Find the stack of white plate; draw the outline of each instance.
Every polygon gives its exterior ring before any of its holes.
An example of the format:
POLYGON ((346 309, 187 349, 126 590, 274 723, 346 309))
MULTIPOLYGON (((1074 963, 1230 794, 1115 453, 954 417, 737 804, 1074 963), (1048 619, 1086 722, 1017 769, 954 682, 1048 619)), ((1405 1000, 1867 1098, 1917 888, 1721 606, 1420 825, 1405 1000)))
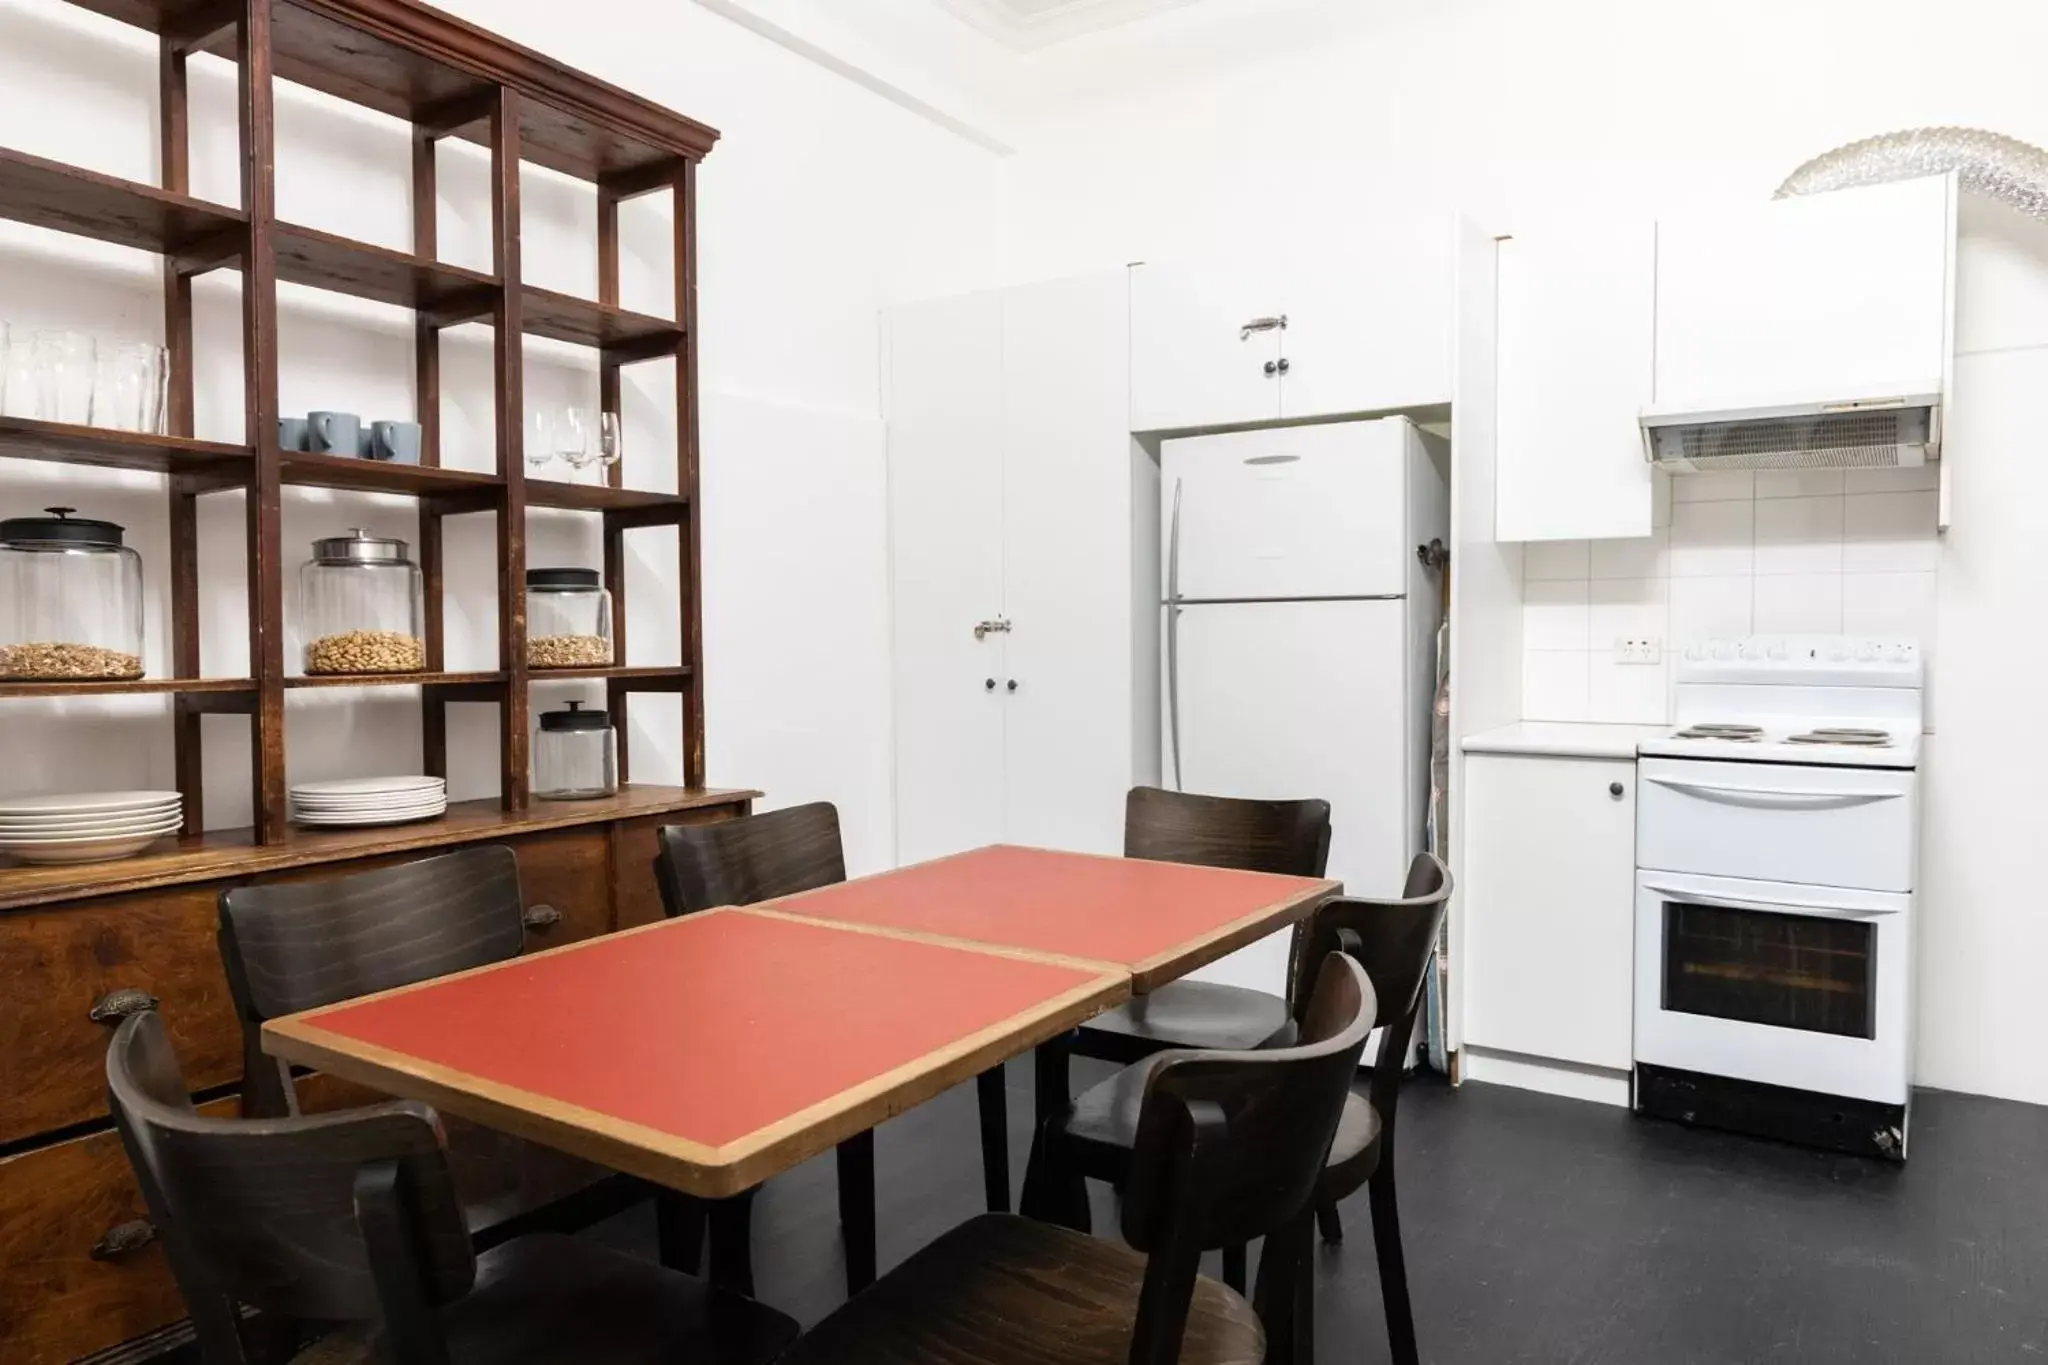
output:
POLYGON ((86 863, 127 857, 178 831, 182 824, 182 797, 174 790, 82 793, 0 800, 0 853, 36 864, 86 863))
POLYGON ((289 790, 293 818, 302 825, 326 827, 367 826, 402 823, 439 817, 447 810, 445 779, 425 776, 392 776, 297 784, 289 790))

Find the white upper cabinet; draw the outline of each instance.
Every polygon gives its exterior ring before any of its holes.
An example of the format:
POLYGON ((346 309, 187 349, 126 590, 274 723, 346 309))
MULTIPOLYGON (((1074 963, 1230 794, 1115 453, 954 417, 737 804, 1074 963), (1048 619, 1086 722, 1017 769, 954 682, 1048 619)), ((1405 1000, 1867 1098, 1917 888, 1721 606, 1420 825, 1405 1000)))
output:
POLYGON ((1874 388, 1905 386, 1942 393, 1951 365, 1956 210, 1954 180, 1944 176, 1782 200, 1710 215, 1661 220, 1658 226, 1655 404, 1662 409, 1717 408, 1759 400, 1852 398, 1874 388))
POLYGON ((1262 263, 1205 263, 1138 265, 1131 270, 1131 431, 1155 431, 1275 421, 1280 417, 1281 291, 1262 263))
POLYGON ((1502 541, 1643 537, 1653 531, 1653 486, 1639 431, 1639 411, 1652 399, 1657 230, 1648 222, 1589 221, 1517 235, 1499 244, 1495 535, 1502 541))
POLYGON ((1293 419, 1411 409, 1451 402, 1455 277, 1453 225, 1449 219, 1418 215, 1361 221, 1338 252, 1293 254, 1285 264, 1280 294, 1289 323, 1282 337, 1281 407, 1284 418, 1293 419))

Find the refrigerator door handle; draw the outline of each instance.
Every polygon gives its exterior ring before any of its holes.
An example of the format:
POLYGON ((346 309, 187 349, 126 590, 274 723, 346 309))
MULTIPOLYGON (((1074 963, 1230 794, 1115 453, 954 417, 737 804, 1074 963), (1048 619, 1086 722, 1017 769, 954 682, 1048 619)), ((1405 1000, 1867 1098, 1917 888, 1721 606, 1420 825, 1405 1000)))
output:
POLYGON ((1184 481, 1176 478, 1170 528, 1165 613, 1168 730, 1173 790, 1181 790, 1180 721, 1178 698, 1178 638, 1181 511, 1184 481))

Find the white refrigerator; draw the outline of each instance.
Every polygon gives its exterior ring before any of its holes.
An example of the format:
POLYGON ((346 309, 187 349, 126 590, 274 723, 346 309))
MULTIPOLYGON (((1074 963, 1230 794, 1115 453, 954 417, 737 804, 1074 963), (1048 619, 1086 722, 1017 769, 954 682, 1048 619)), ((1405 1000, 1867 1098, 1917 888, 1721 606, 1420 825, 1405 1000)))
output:
MULTIPOLYGON (((1417 548, 1448 537, 1447 444, 1400 418, 1189 437, 1162 443, 1162 761, 1166 786, 1193 793, 1261 799, 1323 798, 1333 808, 1328 873, 1354 895, 1398 895, 1409 860, 1424 845, 1435 635, 1442 610, 1439 572, 1422 563, 1417 548)), ((1195 974, 1202 978, 1284 994, 1289 935, 1279 932, 1195 974)))

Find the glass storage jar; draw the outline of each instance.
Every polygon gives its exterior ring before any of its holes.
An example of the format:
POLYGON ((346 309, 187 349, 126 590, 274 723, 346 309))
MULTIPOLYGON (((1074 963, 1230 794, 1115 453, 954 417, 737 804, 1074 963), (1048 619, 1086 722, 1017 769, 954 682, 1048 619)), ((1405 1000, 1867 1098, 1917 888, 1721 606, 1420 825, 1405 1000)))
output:
POLYGON ((608 713, 602 709, 588 710, 581 701, 570 701, 566 709, 542 713, 534 749, 533 787, 535 797, 548 800, 580 800, 616 795, 618 787, 615 733, 608 713))
POLYGON ((349 535, 313 541, 313 557, 300 572, 301 635, 305 643, 305 672, 319 675, 417 672, 424 666, 422 577, 403 540, 376 537, 356 528, 349 535))
POLYGON ((0 520, 0 679, 55 681, 129 680, 142 678, 143 580, 140 554, 123 544, 124 527, 110 522, 72 518, 69 507, 52 507, 46 516, 0 520))
POLYGON ((531 669, 605 667, 613 662, 611 595, 603 588, 599 571, 581 568, 534 568, 526 573, 527 661, 531 669))

